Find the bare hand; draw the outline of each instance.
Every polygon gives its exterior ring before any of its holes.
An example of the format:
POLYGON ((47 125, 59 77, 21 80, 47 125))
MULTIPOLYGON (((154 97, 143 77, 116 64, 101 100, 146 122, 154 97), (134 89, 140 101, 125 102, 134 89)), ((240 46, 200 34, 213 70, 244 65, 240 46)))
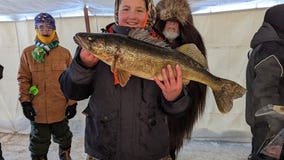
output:
POLYGON ((154 79, 156 83, 161 89, 163 94, 166 99, 166 100, 171 101, 175 100, 181 93, 183 84, 182 83, 182 71, 180 66, 178 65, 177 64, 175 68, 176 70, 176 78, 173 71, 171 65, 167 65, 167 69, 165 68, 162 69, 162 75, 163 79, 162 83, 155 75, 154 79))
POLYGON ((88 67, 91 68, 96 65, 99 60, 98 58, 97 58, 90 52, 86 49, 82 48, 82 49, 80 53, 80 58, 83 63, 88 67))

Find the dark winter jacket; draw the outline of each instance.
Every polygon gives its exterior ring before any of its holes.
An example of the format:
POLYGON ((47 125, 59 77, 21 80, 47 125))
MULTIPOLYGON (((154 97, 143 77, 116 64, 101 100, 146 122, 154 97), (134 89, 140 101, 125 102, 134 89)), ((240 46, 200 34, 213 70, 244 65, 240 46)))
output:
MULTIPOLYGON (((85 137, 85 152, 90 155, 99 159, 106 160, 157 160, 169 154, 169 134, 167 120, 167 114, 177 114, 184 111, 191 104, 191 99, 185 89, 176 101, 172 102, 166 101, 162 94, 161 90, 155 82, 134 76, 132 76, 125 87, 121 87, 118 85, 114 85, 114 81, 113 74, 110 69, 110 66, 100 60, 93 69, 83 67, 80 63, 80 59, 78 54, 81 50, 79 48, 69 68, 61 75, 60 80, 61 86, 65 96, 72 99, 81 100, 88 98, 90 96, 88 107, 85 111, 87 111, 85 137)), ((125 30, 118 27, 113 27, 114 32, 123 33, 125 30)))
POLYGON ((269 104, 278 105, 284 105, 284 83, 283 76, 284 54, 284 40, 280 38, 278 34, 270 24, 264 22, 262 26, 254 36, 251 42, 251 47, 255 50, 249 56, 249 61, 247 67, 247 80, 246 84, 247 89, 246 100, 246 119, 247 123, 251 126, 263 120, 262 117, 257 118, 254 116, 256 111, 261 108, 269 104))

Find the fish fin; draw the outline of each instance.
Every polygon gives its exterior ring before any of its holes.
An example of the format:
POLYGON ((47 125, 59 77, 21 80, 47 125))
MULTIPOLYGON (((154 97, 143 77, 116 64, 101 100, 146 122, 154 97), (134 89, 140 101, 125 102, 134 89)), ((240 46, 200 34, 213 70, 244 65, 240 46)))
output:
POLYGON ((206 69, 208 69, 208 65, 206 57, 205 57, 197 47, 195 44, 191 43, 187 43, 187 44, 182 45, 176 48, 176 50, 190 57, 194 60, 199 63, 206 69))
POLYGON ((116 64, 117 59, 115 57, 111 65, 111 70, 113 73, 114 81, 114 85, 116 85, 120 84, 117 71, 116 64))
POLYGON ((119 78, 118 77, 117 70, 115 67, 113 70, 114 81, 114 85, 116 85, 120 84, 119 78))
POLYGON ((120 69, 117 69, 117 77, 119 81, 119 83, 122 87, 126 86, 126 85, 129 80, 131 76, 132 75, 128 72, 120 69))
POLYGON ((221 113, 227 113, 232 109, 233 105, 233 100, 241 97, 245 94, 246 90, 245 88, 233 81, 225 79, 221 79, 223 85, 222 85, 220 89, 216 90, 213 90, 213 92, 218 109, 221 113))
POLYGON ((120 84, 120 86, 125 87, 123 86, 127 86, 126 85, 129 80, 131 76, 132 75, 127 72, 126 71, 115 68, 110 69, 112 70, 114 78, 114 85, 116 85, 120 84))
POLYGON ((131 29, 128 34, 129 37, 135 39, 143 41, 147 43, 151 43, 150 44, 162 47, 167 47, 165 48, 171 49, 169 45, 169 44, 162 40, 157 38, 158 37, 153 37, 148 30, 139 28, 135 28, 137 29, 131 29))

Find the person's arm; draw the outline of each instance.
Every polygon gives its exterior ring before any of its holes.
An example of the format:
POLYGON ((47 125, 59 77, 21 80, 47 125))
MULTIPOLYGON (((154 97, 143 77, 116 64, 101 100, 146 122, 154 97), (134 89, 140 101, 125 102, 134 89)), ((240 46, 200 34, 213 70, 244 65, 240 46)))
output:
POLYGON ((92 79, 95 72, 95 67, 91 68, 89 68, 83 64, 85 63, 83 61, 82 63, 80 56, 81 49, 79 46, 76 51, 75 56, 72 61, 71 63, 65 71, 60 75, 59 80, 61 88, 62 91, 66 98, 74 100, 82 100, 88 98, 91 93, 93 92, 92 79))
POLYGON ((184 85, 183 87, 182 80, 182 71, 179 65, 175 65, 176 73, 176 77, 171 66, 169 65, 168 64, 167 69, 162 69, 162 75, 163 79, 162 83, 157 77, 153 77, 156 83, 160 88, 162 92, 162 106, 164 110, 165 111, 170 114, 177 114, 181 113, 186 110, 186 108, 190 106, 192 103, 192 99, 190 96, 188 91, 184 85))
POLYGON ((22 107, 24 116, 31 121, 34 121, 36 113, 35 112, 32 105, 32 98, 29 92, 30 88, 32 84, 32 76, 29 67, 27 54, 25 54, 26 51, 24 50, 22 54, 20 59, 20 63, 18 71, 18 77, 17 77, 19 85, 19 95, 20 93, 19 100, 20 102, 22 107))
POLYGON ((163 108, 167 113, 172 114, 180 114, 184 112, 188 107, 192 106, 193 101, 186 86, 184 86, 180 95, 173 101, 169 101, 162 97, 162 104, 163 108))
POLYGON ((30 102, 32 101, 31 98, 29 91, 30 88, 32 84, 32 75, 30 69, 29 70, 28 58, 25 53, 26 51, 24 50, 22 54, 20 59, 20 63, 18 71, 18 75, 17 78, 19 86, 19 100, 21 103, 26 102, 30 102))

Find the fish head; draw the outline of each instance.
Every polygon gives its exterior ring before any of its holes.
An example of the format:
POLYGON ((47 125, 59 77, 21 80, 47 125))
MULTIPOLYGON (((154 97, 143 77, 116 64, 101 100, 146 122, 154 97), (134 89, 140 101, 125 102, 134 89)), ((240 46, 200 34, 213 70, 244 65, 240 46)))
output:
POLYGON ((95 56, 101 60, 104 61, 112 61, 112 57, 114 57, 114 52, 109 50, 108 46, 107 42, 108 43, 105 33, 94 33, 80 32, 82 33, 77 33, 74 37, 74 41, 83 48, 87 49, 89 51, 95 56))

